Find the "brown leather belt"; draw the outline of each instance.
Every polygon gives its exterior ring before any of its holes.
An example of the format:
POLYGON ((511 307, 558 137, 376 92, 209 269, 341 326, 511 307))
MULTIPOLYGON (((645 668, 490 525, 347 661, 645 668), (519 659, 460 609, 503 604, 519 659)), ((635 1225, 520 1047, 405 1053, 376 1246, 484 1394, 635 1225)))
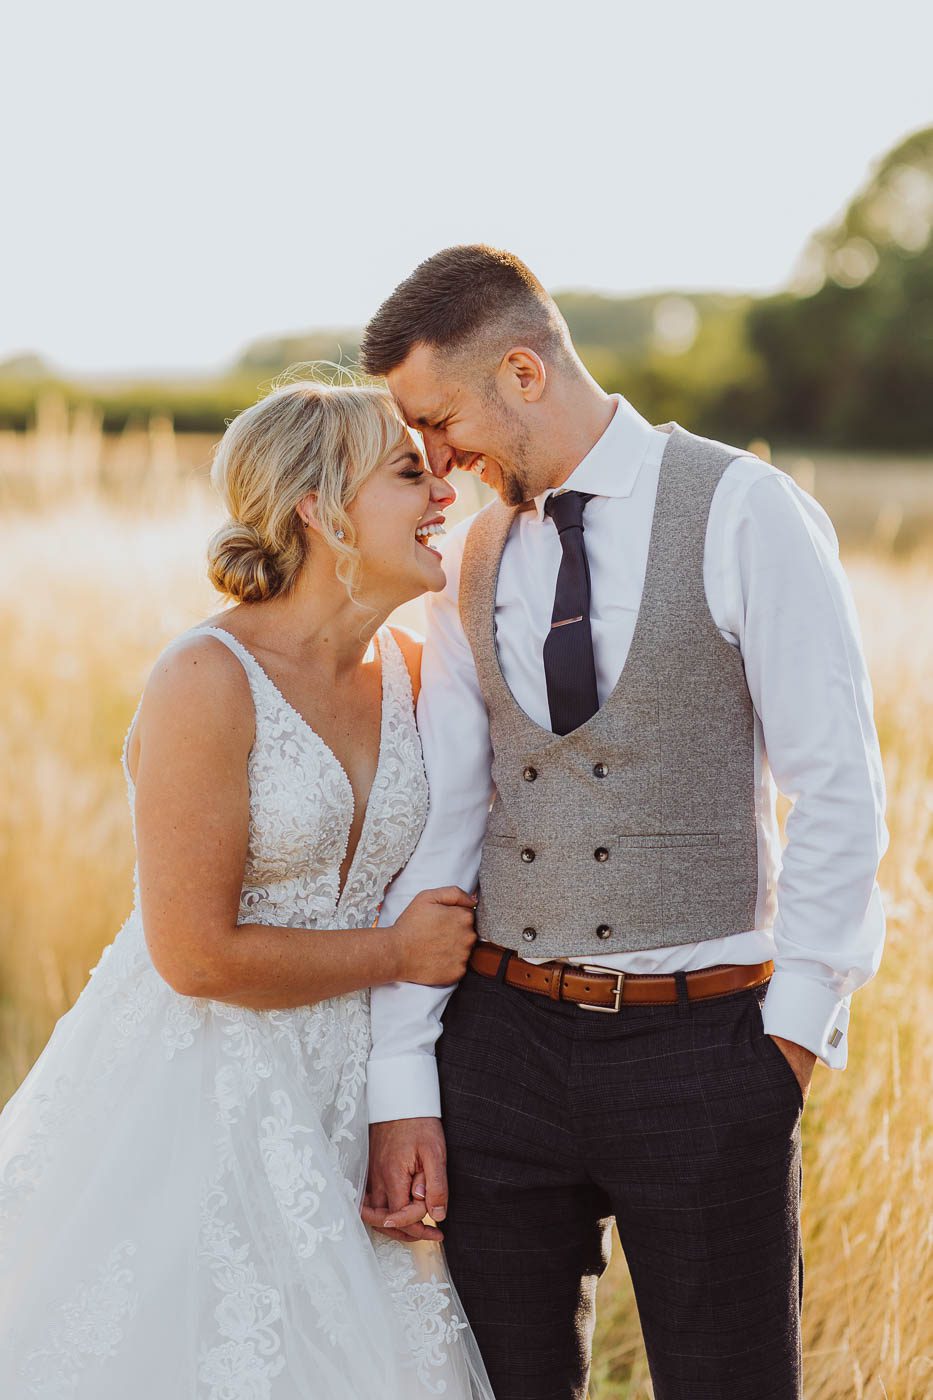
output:
MULTIPOLYGON (((587 965, 577 967, 559 960, 536 964, 526 961, 514 951, 486 941, 479 941, 473 946, 469 966, 482 976, 496 978, 504 958, 508 959, 503 979, 507 985, 558 1000, 573 1002, 586 1009, 616 1013, 622 1004, 671 1004, 677 1002, 677 985, 674 975, 630 974, 587 965)), ((686 973, 688 999, 704 999, 758 986, 769 978, 774 970, 773 961, 749 965, 726 964, 686 973)))

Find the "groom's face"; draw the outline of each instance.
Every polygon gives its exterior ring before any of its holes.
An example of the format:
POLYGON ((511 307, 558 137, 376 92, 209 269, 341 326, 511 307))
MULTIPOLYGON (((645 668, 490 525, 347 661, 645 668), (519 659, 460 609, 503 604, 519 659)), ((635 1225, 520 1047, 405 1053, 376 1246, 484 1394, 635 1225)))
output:
POLYGON ((432 347, 418 343, 403 362, 386 375, 388 385, 406 422, 421 434, 429 465, 435 476, 444 478, 455 468, 479 475, 484 483, 496 490, 507 504, 517 505, 534 494, 526 469, 527 443, 523 426, 498 395, 494 381, 485 387, 468 374, 457 374, 432 347))

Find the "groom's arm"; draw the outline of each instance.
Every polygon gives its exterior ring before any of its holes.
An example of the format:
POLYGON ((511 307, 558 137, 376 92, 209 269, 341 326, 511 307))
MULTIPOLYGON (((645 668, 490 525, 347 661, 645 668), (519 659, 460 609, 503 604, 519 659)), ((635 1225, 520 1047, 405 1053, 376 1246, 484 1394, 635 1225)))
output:
MULTIPOLYGON (((470 891, 475 887, 492 788, 488 718, 458 610, 459 569, 468 523, 444 540, 446 590, 428 597, 418 721, 429 785, 429 811, 424 831, 412 858, 387 891, 378 922, 390 926, 418 892, 448 882, 470 891)), ((445 1219, 447 1202, 446 1149, 440 1118, 440 1098, 434 1050, 444 1006, 453 989, 398 983, 372 989, 372 1043, 367 1088, 370 1122, 370 1171, 362 1219, 379 1230, 395 1217, 401 1229, 388 1232, 406 1239, 438 1238, 438 1232, 419 1222, 426 1212, 437 1222, 445 1219)))
POLYGON ((808 1077, 815 1056, 833 1068, 845 1067, 850 997, 878 969, 884 940, 884 921, 876 873, 887 844, 882 766, 872 711, 872 692, 850 588, 839 559, 836 533, 823 509, 788 477, 749 462, 732 464, 718 487, 709 522, 707 568, 723 567, 719 590, 727 602, 720 624, 740 647, 751 697, 760 720, 768 762, 778 789, 793 801, 776 888, 775 969, 763 1006, 764 1030, 781 1043, 798 1076, 808 1077))
MULTIPOLYGON (((426 888, 450 884, 474 890, 491 796, 491 750, 487 714, 478 683, 470 647, 461 626, 458 607, 459 568, 469 523, 465 522, 444 541, 443 553, 448 584, 442 593, 428 596, 418 720, 429 787, 429 812, 423 834, 411 859, 386 892, 379 920, 381 926, 392 925, 414 896, 426 888)), ((440 1116, 440 1104, 434 1048, 444 1007, 452 990, 398 982, 372 991, 372 1049, 368 1069, 368 1101, 371 1122, 440 1116)))

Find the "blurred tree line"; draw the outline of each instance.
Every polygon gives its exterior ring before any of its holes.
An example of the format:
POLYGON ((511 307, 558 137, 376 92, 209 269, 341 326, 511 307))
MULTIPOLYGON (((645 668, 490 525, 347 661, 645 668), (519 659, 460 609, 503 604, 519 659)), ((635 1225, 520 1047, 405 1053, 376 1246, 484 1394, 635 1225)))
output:
MULTIPOLYGON (((764 436, 775 442, 856 448, 884 445, 915 451, 933 447, 933 126, 911 135, 880 161, 839 220, 811 238, 787 291, 766 298, 673 292, 627 299, 572 292, 556 295, 586 365, 606 390, 623 392, 652 421, 676 420, 696 431, 737 442, 764 436)), ((155 413, 171 415, 178 431, 219 432, 228 418, 250 403, 290 364, 323 360, 352 367, 359 349, 359 329, 262 340, 249 347, 223 374, 212 378, 115 385, 62 382, 34 357, 24 356, 0 366, 0 426, 23 428, 33 419, 37 397, 51 389, 71 404, 96 404, 108 432, 155 413)))

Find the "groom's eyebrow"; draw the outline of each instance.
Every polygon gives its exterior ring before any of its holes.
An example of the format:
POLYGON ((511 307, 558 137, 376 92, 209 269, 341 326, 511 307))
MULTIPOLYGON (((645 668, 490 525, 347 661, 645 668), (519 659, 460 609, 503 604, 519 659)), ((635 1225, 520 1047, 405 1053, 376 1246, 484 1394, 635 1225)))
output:
POLYGON ((411 426, 420 427, 436 427, 443 423, 450 414, 450 410, 445 411, 427 412, 420 415, 406 418, 411 426))

